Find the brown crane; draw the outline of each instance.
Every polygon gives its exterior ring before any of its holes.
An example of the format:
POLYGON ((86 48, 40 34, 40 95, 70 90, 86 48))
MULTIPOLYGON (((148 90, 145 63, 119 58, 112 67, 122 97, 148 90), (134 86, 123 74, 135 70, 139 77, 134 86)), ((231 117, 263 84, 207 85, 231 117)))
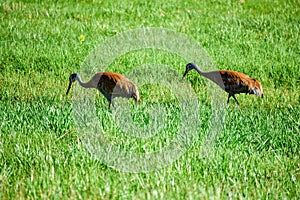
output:
POLYGON ((139 93, 137 87, 124 76, 120 74, 112 72, 99 72, 94 75, 88 82, 82 82, 82 81, 79 75, 75 73, 70 75, 69 80, 69 85, 67 90, 66 95, 68 94, 73 83, 77 80, 82 87, 87 88, 95 88, 99 90, 105 97, 109 102, 109 109, 111 104, 114 106, 113 102, 113 98, 117 97, 132 98, 138 103, 140 99, 139 93))
POLYGON ((193 63, 188 63, 186 66, 186 70, 183 76, 183 79, 189 71, 193 69, 194 69, 201 75, 209 79, 217 84, 224 90, 229 94, 228 97, 227 103, 229 103, 230 96, 231 98, 232 96, 238 105, 239 105, 239 103, 236 98, 235 94, 243 93, 250 94, 254 94, 263 98, 263 89, 261 83, 255 79, 251 78, 244 74, 240 72, 225 70, 218 70, 209 72, 205 72, 201 71, 197 64, 193 63))

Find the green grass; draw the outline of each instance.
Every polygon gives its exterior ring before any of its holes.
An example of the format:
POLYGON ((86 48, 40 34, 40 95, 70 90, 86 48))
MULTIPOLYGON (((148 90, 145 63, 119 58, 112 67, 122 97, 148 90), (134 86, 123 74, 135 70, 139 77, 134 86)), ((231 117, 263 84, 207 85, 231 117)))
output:
MULTIPOLYGON (((300 49, 299 42, 300 6, 299 1, 246 1, 242 4, 238 1, 181 1, 124 1, 42 1, 7 1, 0 4, 0 199, 36 199, 45 198, 58 199, 62 198, 79 199, 225 199, 300 199, 300 109, 299 105, 300 77, 300 49), (261 81, 264 89, 264 99, 242 94, 237 96, 241 106, 240 110, 235 106, 233 100, 225 108, 226 115, 221 131, 211 144, 207 140, 215 126, 211 119, 213 112, 211 103, 213 96, 208 90, 212 85, 194 71, 189 73, 185 83, 190 84, 196 95, 199 105, 195 105, 199 114, 191 124, 197 123, 197 138, 192 141, 190 148, 177 160, 164 168, 146 173, 131 173, 119 172, 100 160, 94 158, 85 147, 83 136, 74 117, 73 101, 74 91, 79 91, 79 85, 75 84, 69 97, 65 95, 70 74, 79 70, 86 57, 98 46, 117 34, 125 31, 145 27, 160 27, 184 34, 202 46, 213 60, 217 68, 241 71, 261 81)), ((152 129, 150 110, 158 104, 166 110, 166 114, 157 119, 165 120, 165 124, 158 133, 151 138, 138 138, 123 131, 113 122, 116 117, 114 112, 107 110, 107 101, 98 93, 95 98, 97 115, 101 120, 101 129, 105 131, 106 140, 120 148, 139 153, 151 152, 171 143, 181 126, 180 116, 186 114, 186 110, 180 110, 178 101, 171 89, 153 83, 140 88, 142 99, 138 107, 131 100, 127 107, 133 110, 132 119, 136 120, 136 126, 152 129)), ((128 53, 115 60, 107 69, 125 74, 136 67, 146 63, 169 66, 180 79, 186 64, 191 61, 163 51, 142 50, 128 53)), ((227 98, 226 92, 222 92, 220 102, 226 102, 227 98)), ((119 104, 127 103, 120 100, 119 104)))

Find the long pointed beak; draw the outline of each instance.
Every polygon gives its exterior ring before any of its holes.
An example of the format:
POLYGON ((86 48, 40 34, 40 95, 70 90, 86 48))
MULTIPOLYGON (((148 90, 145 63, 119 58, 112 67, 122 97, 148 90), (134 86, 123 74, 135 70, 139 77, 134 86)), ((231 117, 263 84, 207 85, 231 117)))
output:
POLYGON ((183 80, 184 78, 188 72, 188 70, 186 70, 182 78, 183 80))
POLYGON ((70 90, 72 85, 72 81, 70 81, 66 94, 67 96, 70 90))

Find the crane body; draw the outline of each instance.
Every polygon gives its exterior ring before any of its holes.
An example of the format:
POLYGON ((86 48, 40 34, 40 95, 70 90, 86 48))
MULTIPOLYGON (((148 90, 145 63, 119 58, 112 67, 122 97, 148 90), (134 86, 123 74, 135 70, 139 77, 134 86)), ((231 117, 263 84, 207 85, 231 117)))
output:
POLYGON ((193 63, 188 63, 186 66, 186 70, 183 76, 183 78, 185 77, 190 70, 194 69, 201 75, 210 80, 214 82, 218 85, 225 91, 228 93, 228 98, 227 103, 229 103, 230 96, 231 98, 232 96, 238 105, 239 105, 239 103, 236 98, 235 95, 236 94, 244 93, 249 94, 254 94, 263 98, 263 89, 261 84, 258 80, 248 77, 247 75, 240 72, 233 71, 227 70, 218 70, 209 72, 205 72, 201 71, 197 64, 193 63))
POLYGON ((137 87, 130 81, 124 76, 120 74, 112 72, 99 72, 94 75, 88 82, 82 82, 82 81, 79 75, 75 73, 70 75, 69 80, 69 85, 66 94, 67 96, 73 83, 77 80, 82 87, 87 88, 95 88, 99 90, 109 102, 109 109, 111 104, 114 105, 113 102, 113 98, 119 97, 128 98, 132 98, 138 103, 140 99, 139 93, 137 87))

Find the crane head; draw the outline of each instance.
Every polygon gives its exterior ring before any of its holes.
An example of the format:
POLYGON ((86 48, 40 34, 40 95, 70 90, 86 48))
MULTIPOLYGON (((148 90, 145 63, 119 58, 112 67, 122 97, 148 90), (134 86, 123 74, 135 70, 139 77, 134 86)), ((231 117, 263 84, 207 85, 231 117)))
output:
POLYGON ((69 84, 66 94, 67 96, 69 92, 73 83, 77 80, 78 76, 75 72, 74 74, 71 74, 69 78, 69 84))
POLYGON ((186 70, 182 78, 182 79, 186 76, 189 71, 198 67, 195 63, 188 63, 186 66, 186 70))

